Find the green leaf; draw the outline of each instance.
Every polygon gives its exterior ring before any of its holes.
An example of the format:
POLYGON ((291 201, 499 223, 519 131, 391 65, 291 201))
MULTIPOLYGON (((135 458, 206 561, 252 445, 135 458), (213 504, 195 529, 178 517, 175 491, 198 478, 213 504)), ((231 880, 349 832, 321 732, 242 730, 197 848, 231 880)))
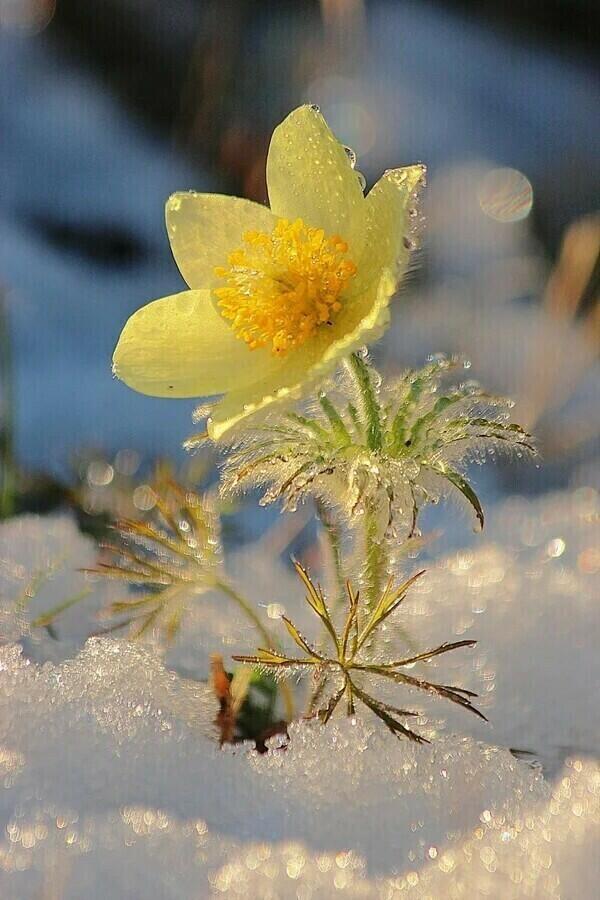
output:
POLYGON ((329 721, 344 693, 346 686, 346 681, 342 686, 330 699, 326 707, 318 711, 318 715, 321 721, 324 726, 329 721))
POLYGON ((338 444, 343 447, 351 443, 351 437, 345 424, 340 414, 332 402, 324 392, 319 393, 319 403, 330 424, 335 439, 338 444))
MULTIPOLYGON (((247 478, 259 467, 268 463, 278 461, 285 461, 285 452, 279 450, 254 459, 241 468, 235 470, 233 477, 234 484, 238 484, 247 478)), ((229 461, 229 466, 233 472, 235 464, 235 460, 232 456, 229 461)), ((272 440, 268 445, 273 446, 272 440)))
POLYGON ((474 510, 481 529, 484 527, 484 513, 480 502, 476 494, 470 485, 464 477, 455 471, 443 465, 436 466, 428 463, 427 467, 434 471, 450 482, 464 497, 474 510))
POLYGON ((405 726, 389 713, 385 705, 376 700, 365 692, 353 685, 354 692, 360 701, 375 713, 376 716, 381 719, 390 731, 396 736, 401 735, 417 743, 429 743, 428 740, 405 726))
POLYGON ((252 665, 280 667, 291 667, 299 665, 313 665, 318 664, 320 660, 313 658, 295 658, 287 657, 275 651, 259 648, 256 655, 233 655, 232 657, 235 661, 252 665))
POLYGON ((297 425, 301 426, 307 434, 316 439, 327 444, 331 443, 331 436, 324 427, 320 425, 317 421, 293 412, 288 412, 285 417, 297 425))
POLYGON ((348 642, 351 632, 354 631, 352 655, 356 653, 358 638, 358 608, 359 592, 354 593, 351 584, 347 580, 346 587, 349 603, 349 611, 345 623, 342 639, 342 659, 346 660, 348 642))
POLYGON ((147 583, 155 585, 161 584, 166 587, 169 583, 168 581, 159 582, 157 574, 141 571, 132 567, 128 567, 100 562, 95 568, 82 569, 78 570, 88 574, 101 575, 106 577, 119 579, 138 584, 147 583))
POLYGON ((450 643, 445 643, 433 649, 393 662, 381 664, 379 668, 386 670, 411 665, 419 661, 427 660, 462 647, 474 647, 478 641, 469 639, 450 643))
POLYGON ((91 593, 92 588, 86 588, 60 603, 55 606, 50 610, 34 619, 31 623, 31 627, 48 627, 59 615, 83 600, 91 593))
POLYGON ((421 570, 412 576, 395 590, 391 590, 391 578, 388 583, 379 601, 362 631, 358 639, 358 650, 362 647, 366 640, 376 627, 382 623, 384 619, 393 613, 405 598, 408 591, 414 582, 424 574, 425 570, 421 570))
POLYGON ((288 632, 298 646, 312 657, 321 660, 324 659, 308 644, 292 621, 285 616, 281 616, 288 632))
POLYGON ((347 411, 355 429, 357 438, 360 444, 364 439, 364 429, 363 424, 360 420, 358 411, 355 405, 351 401, 347 407, 347 411))
POLYGON ((314 585, 308 573, 298 561, 294 560, 293 563, 296 571, 305 586, 307 591, 306 600, 314 611, 323 622, 329 633, 336 649, 339 653, 339 648, 338 637, 334 627, 320 587, 314 585))
POLYGON ((444 426, 444 434, 433 445, 434 450, 460 441, 489 440, 506 441, 513 445, 523 446, 529 452, 536 454, 537 451, 530 434, 517 424, 513 423, 508 424, 494 421, 486 418, 474 418, 463 417, 446 422, 444 426))
POLYGON ((314 466, 313 460, 304 463, 295 470, 283 483, 277 493, 277 497, 282 497, 293 483, 301 474, 314 466))
POLYGON ((473 706, 469 698, 478 696, 464 689, 430 682, 403 673, 382 669, 378 667, 372 667, 364 666, 364 670, 369 671, 396 682, 410 685, 431 694, 437 695, 449 700, 466 709, 485 721, 488 721, 485 715, 473 706))
POLYGON ((125 600, 115 601, 109 605, 108 609, 111 614, 118 614, 132 610, 138 609, 149 604, 163 603, 163 594, 153 592, 142 596, 133 596, 125 600))
MULTIPOLYGON (((162 605, 160 605, 144 617, 140 624, 132 635, 133 639, 139 639, 153 627, 162 609, 162 605)), ((138 619, 132 620, 132 621, 137 623, 138 619)))
POLYGON ((418 371, 407 373, 405 384, 410 384, 407 395, 401 402, 391 427, 392 446, 393 452, 398 452, 409 436, 411 419, 426 388, 433 386, 441 374, 445 372, 455 364, 452 360, 440 359, 432 362, 418 371))
POLYGON ((411 452, 415 452, 415 448, 422 443, 426 443, 428 437, 435 424, 436 420, 449 409, 448 408, 466 400, 480 399, 483 394, 472 395, 466 394, 460 390, 455 391, 457 392, 439 397, 431 410, 416 421, 412 426, 410 430, 411 452))
POLYGON ((383 437, 380 408, 375 381, 375 371, 358 353, 354 353, 349 357, 348 365, 357 385, 362 415, 366 428, 367 447, 371 450, 381 450, 383 442, 383 437))
MULTIPOLYGON (((257 658, 261 663, 280 664, 285 664, 289 663, 289 658, 282 654, 275 651, 262 648, 259 648, 257 652, 257 658)), ((235 660, 241 661, 243 657, 234 657, 235 660)))

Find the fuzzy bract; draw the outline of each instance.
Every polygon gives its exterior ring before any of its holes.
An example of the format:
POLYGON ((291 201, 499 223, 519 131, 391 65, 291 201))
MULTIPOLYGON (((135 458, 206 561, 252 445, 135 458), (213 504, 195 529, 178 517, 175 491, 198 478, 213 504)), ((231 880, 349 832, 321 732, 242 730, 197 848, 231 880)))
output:
POLYGON ((483 510, 465 472, 468 462, 483 462, 489 455, 511 450, 520 455, 535 453, 531 437, 519 426, 508 421, 511 402, 484 392, 476 382, 469 380, 444 388, 443 381, 447 373, 464 367, 460 358, 433 357, 421 370, 410 370, 399 379, 386 383, 364 356, 357 354, 329 391, 320 391, 318 401, 301 414, 294 412, 256 425, 233 444, 224 466, 223 490, 234 492, 256 487, 263 488, 262 504, 281 500, 285 508, 292 510, 308 496, 339 511, 350 528, 366 516, 376 524, 370 540, 403 540, 416 535, 418 510, 447 494, 465 502, 474 513, 479 526, 483 526, 483 510))

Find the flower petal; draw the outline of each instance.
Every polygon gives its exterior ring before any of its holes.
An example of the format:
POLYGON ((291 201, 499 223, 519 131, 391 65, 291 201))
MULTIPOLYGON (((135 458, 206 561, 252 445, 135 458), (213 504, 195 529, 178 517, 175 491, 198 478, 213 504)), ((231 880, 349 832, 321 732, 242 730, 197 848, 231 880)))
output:
POLYGON ((245 343, 237 338, 211 302, 210 290, 185 292, 157 300, 136 311, 125 324, 113 357, 113 370, 116 376, 138 392, 157 397, 197 397, 218 394, 233 388, 239 389, 265 376, 273 367, 273 359, 269 352, 261 350, 250 351, 245 343))
POLYGON ((334 136, 318 109, 312 106, 302 106, 290 114, 274 131, 269 148, 267 163, 267 181, 270 205, 274 215, 291 220, 301 218, 310 226, 324 229, 327 235, 339 234, 350 245, 350 257, 357 260, 364 244, 364 198, 357 174, 352 168, 343 146, 334 136))
POLYGON ((405 273, 411 251, 405 246, 405 241, 411 230, 410 210, 416 208, 418 190, 424 183, 426 168, 422 164, 387 171, 374 186, 366 197, 366 237, 363 252, 358 265, 358 274, 354 289, 362 291, 372 282, 378 279, 383 268, 389 270, 397 280, 405 273))
POLYGON ((189 192, 179 192, 170 197, 166 205, 166 220, 167 230, 174 258, 183 277, 191 288, 211 288, 221 283, 214 274, 215 267, 227 265, 228 253, 242 245, 242 236, 245 231, 253 229, 271 232, 276 220, 268 208, 248 200, 224 195, 189 192))
POLYGON ((389 322, 388 303, 397 285, 390 272, 384 271, 378 284, 373 284, 370 291, 358 296, 342 311, 331 329, 321 329, 315 338, 281 360, 275 360, 272 371, 253 384, 231 390, 216 406, 208 423, 209 434, 216 442, 246 417, 268 408, 271 404, 296 399, 302 391, 326 376, 340 360, 367 342, 377 340, 389 322))

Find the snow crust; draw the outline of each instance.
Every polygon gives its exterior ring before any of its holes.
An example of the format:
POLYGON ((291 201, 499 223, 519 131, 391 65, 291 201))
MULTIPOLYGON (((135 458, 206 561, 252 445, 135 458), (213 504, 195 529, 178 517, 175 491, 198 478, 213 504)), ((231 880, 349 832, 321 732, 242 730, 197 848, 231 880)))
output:
MULTIPOLYGON (((423 579, 401 623, 420 647, 458 634, 481 639, 476 651, 442 657, 427 674, 480 691, 491 726, 447 705, 423 703, 423 726, 436 736, 432 745, 418 746, 394 738, 374 720, 335 718, 326 729, 306 720, 291 725, 289 739, 272 738, 270 752, 262 757, 248 746, 219 750, 214 731, 216 703, 207 685, 175 673, 194 666, 194 636, 203 632, 201 658, 211 649, 227 650, 212 604, 192 618, 184 640, 162 661, 152 649, 110 637, 85 638, 85 622, 105 603, 111 588, 91 582, 91 594, 65 614, 55 638, 30 626, 31 616, 89 584, 77 569, 93 563, 94 546, 68 519, 27 517, 0 526, 0 821, 0 896, 8 898, 179 898, 184 897, 351 898, 593 898, 600 873, 596 844, 600 836, 600 771, 596 759, 600 728, 591 693, 598 682, 597 549, 598 500, 593 492, 581 490, 534 501, 510 500, 492 515, 491 539, 443 558, 423 579), (27 607, 14 616, 14 602, 37 570, 50 564, 54 572, 27 607)), ((236 644, 255 640, 252 630, 234 615, 236 644)), ((285 591, 282 600, 291 613, 297 598, 285 591)))

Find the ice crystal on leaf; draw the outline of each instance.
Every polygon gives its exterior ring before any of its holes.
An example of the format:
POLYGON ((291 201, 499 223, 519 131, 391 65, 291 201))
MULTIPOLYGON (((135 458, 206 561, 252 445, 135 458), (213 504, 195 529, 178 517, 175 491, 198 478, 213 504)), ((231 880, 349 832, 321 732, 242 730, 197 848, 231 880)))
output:
POLYGON ((333 651, 332 656, 312 646, 288 617, 281 616, 290 636, 305 655, 298 657, 291 657, 277 650, 261 648, 252 656, 234 656, 234 660, 273 670, 312 671, 317 686, 311 704, 325 725, 345 697, 348 715, 354 715, 357 701, 375 714, 394 735, 406 737, 419 743, 427 740, 400 720, 420 716, 417 712, 393 706, 373 696, 363 682, 382 679, 423 691, 449 700, 485 719, 471 703, 476 694, 463 688, 434 683, 409 674, 406 670, 415 664, 463 647, 474 647, 476 640, 462 640, 445 644, 392 661, 380 661, 373 651, 372 641, 374 633, 393 615, 405 599, 411 586, 424 573, 420 571, 397 587, 389 580, 374 608, 365 608, 350 582, 346 582, 347 612, 342 629, 337 630, 322 589, 313 582, 305 569, 297 562, 295 567, 306 589, 306 601, 326 629, 333 651), (331 680, 333 691, 323 706, 318 706, 331 680))
POLYGON ((303 414, 295 412, 253 426, 233 445, 224 466, 223 490, 234 492, 258 487, 265 488, 261 504, 281 500, 285 509, 294 510, 299 502, 310 496, 341 511, 346 522, 351 525, 366 512, 376 521, 373 538, 405 539, 415 534, 418 513, 422 506, 450 493, 468 503, 481 527, 484 519, 481 505, 464 472, 469 461, 483 461, 488 453, 513 450, 520 454, 535 452, 531 437, 519 426, 508 422, 511 401, 487 394, 472 380, 442 389, 445 375, 463 365, 459 358, 435 357, 420 369, 406 372, 400 379, 386 383, 363 354, 352 355, 331 392, 320 391, 317 404, 303 414))

